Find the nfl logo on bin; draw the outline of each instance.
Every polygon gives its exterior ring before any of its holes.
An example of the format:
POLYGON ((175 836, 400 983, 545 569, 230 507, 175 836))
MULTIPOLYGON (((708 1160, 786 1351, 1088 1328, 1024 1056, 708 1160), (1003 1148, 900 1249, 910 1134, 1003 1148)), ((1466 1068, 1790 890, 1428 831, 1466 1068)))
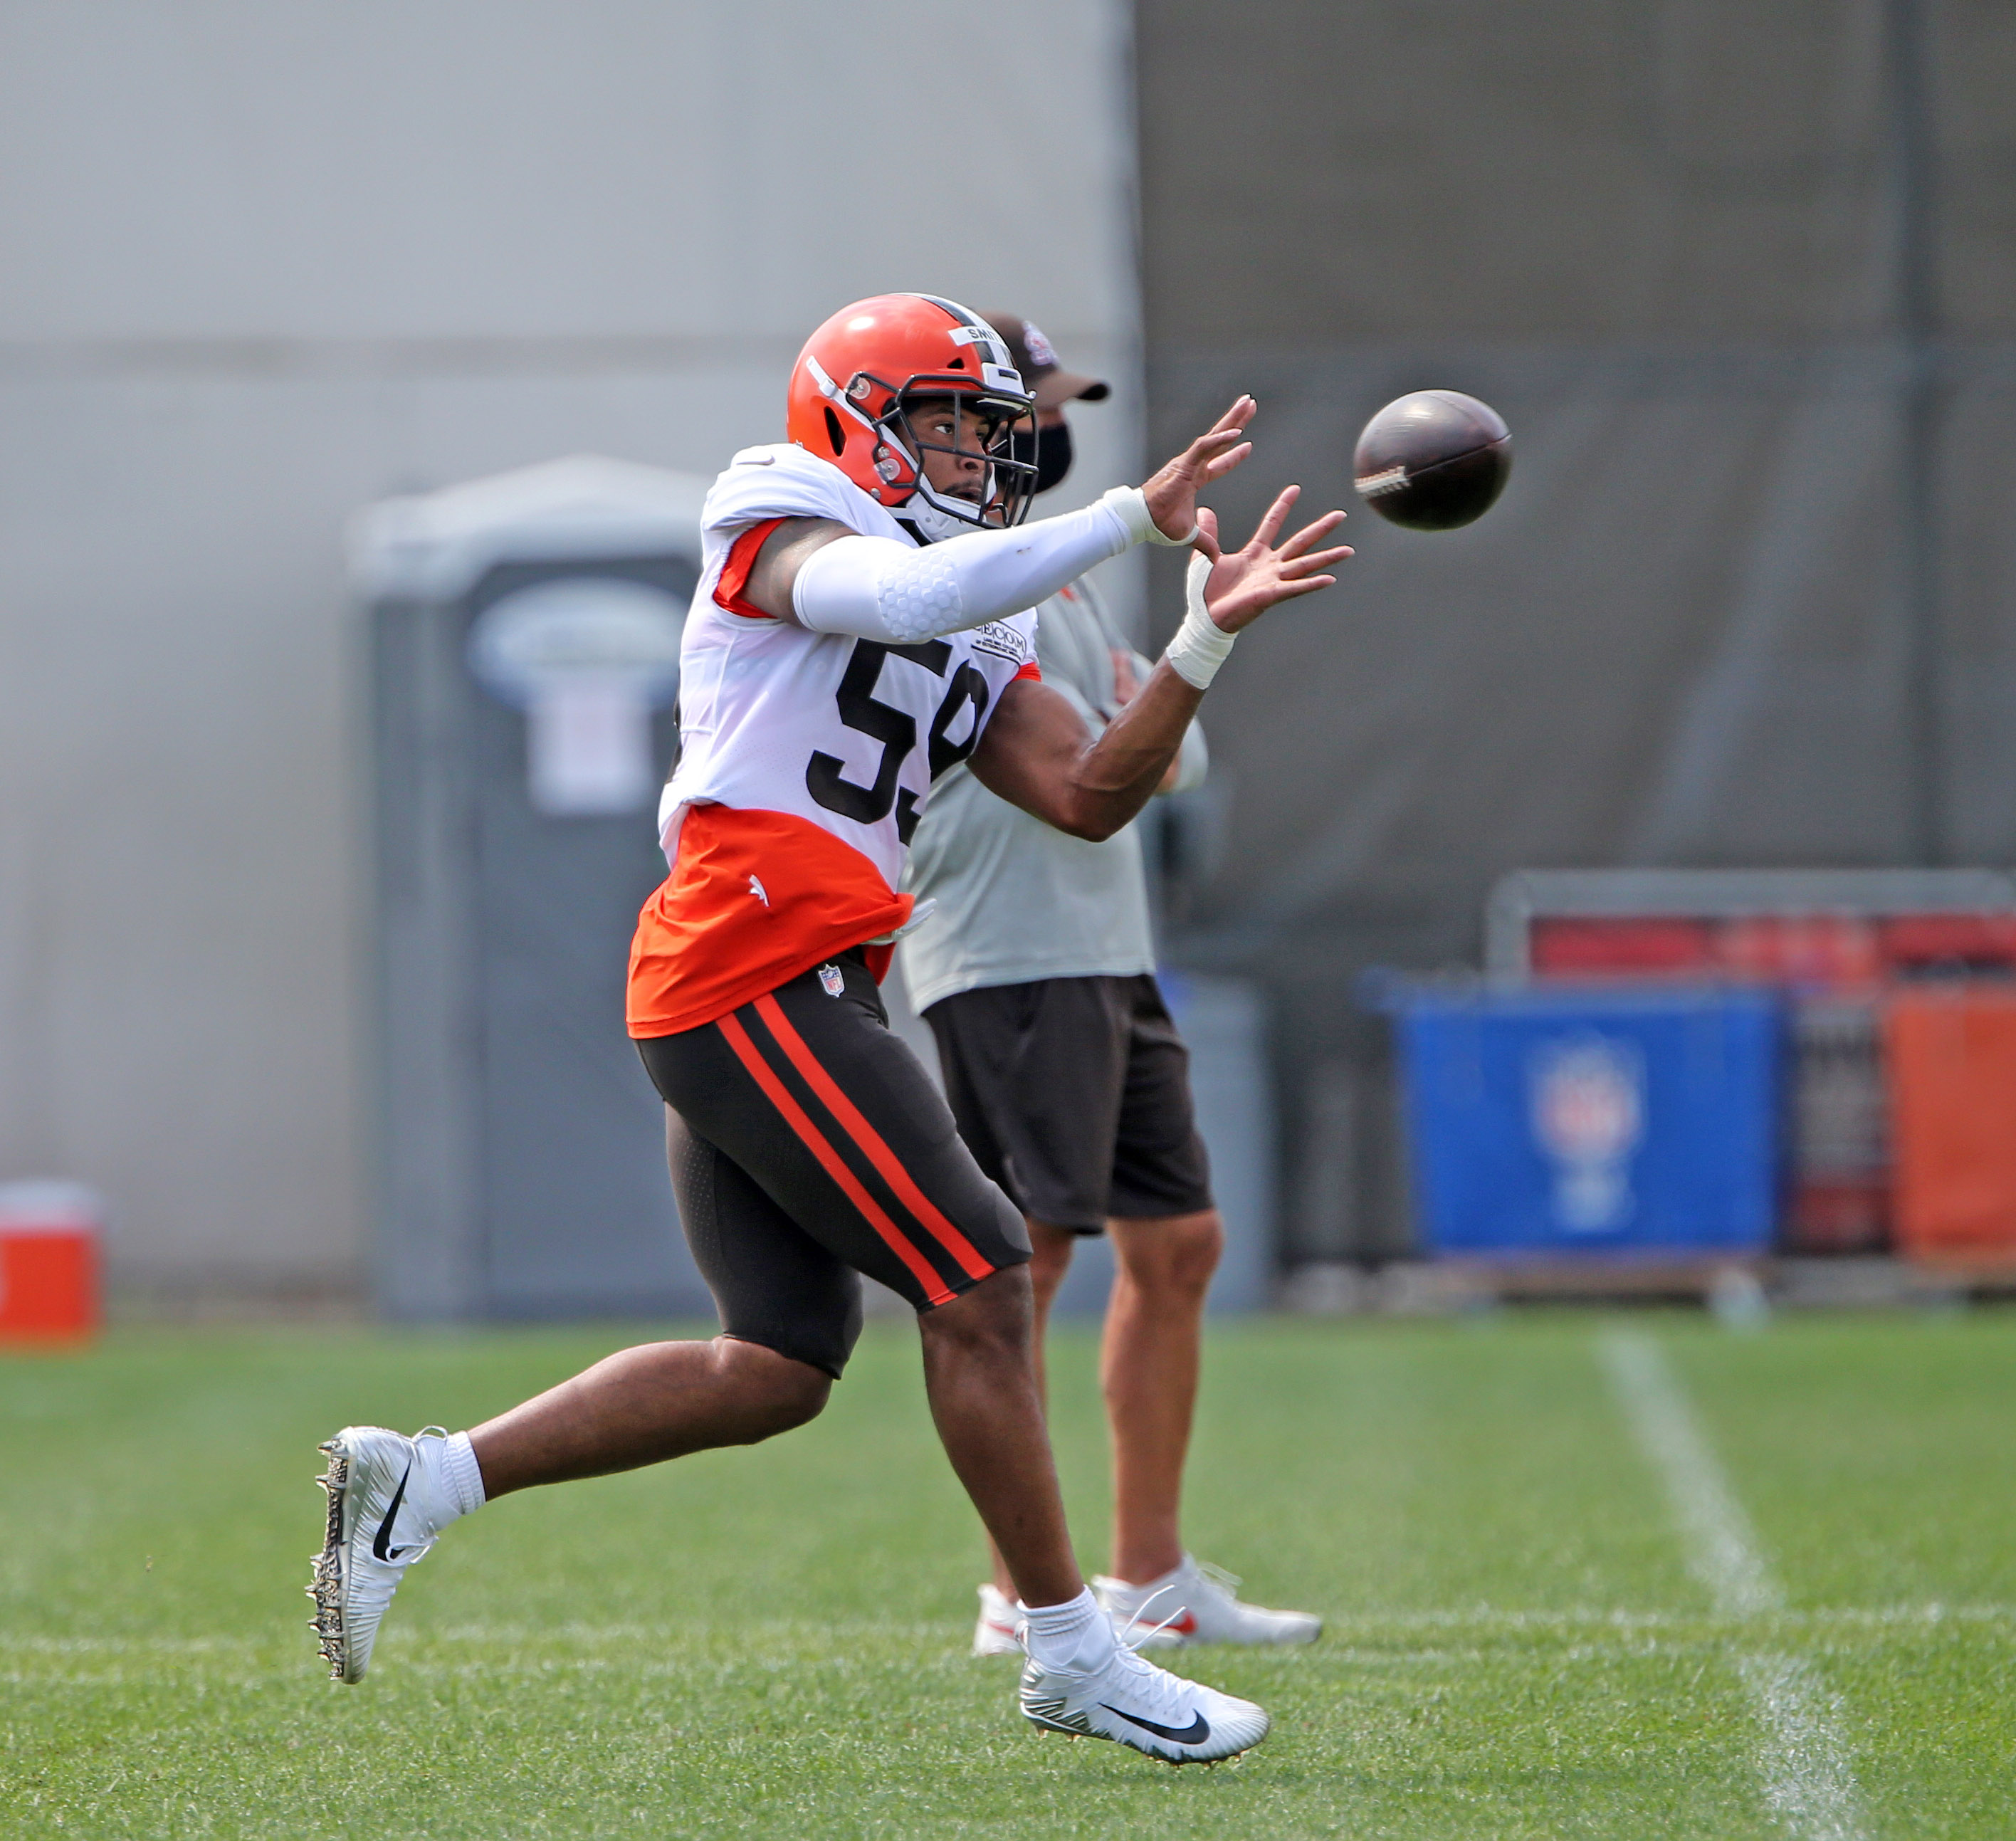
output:
POLYGON ((1629 1181, 1629 1159, 1643 1137, 1645 1121, 1643 1057, 1633 1043, 1592 1033, 1546 1044, 1535 1053, 1530 1068, 1532 1119, 1537 1141, 1554 1168, 1553 1209, 1561 1227, 1572 1233, 1590 1234, 1618 1230, 1629 1223, 1636 1208, 1629 1181))

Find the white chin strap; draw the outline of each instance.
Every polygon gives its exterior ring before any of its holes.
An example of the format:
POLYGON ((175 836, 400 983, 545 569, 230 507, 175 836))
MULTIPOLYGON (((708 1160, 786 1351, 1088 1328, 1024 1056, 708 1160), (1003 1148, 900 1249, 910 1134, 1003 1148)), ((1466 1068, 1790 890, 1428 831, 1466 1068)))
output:
MULTIPOLYGON (((890 508, 893 515, 910 524, 925 543, 936 543, 958 535, 996 528, 981 521, 977 506, 967 515, 948 509, 945 500, 927 484, 920 461, 885 430, 880 434, 884 444, 908 461, 916 483, 909 499, 901 505, 890 508)), ((994 472, 990 466, 986 473, 986 485, 991 495, 994 472)))
POLYGON ((893 515, 912 524, 925 542, 934 543, 987 528, 941 508, 920 488, 904 504, 894 509, 893 515))

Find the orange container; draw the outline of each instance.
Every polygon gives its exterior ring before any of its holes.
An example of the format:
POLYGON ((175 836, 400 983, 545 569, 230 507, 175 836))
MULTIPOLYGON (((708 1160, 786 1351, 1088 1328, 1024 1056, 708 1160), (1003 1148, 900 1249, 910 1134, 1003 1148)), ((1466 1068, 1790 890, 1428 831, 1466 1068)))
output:
POLYGON ((70 1184, 28 1184, 0 1186, 0 1342, 77 1341, 93 1335, 100 1322, 99 1209, 88 1192, 70 1184))
POLYGON ((1894 1146, 1895 1230, 1899 1250, 1922 1259, 2016 1261, 2016 990, 2004 985, 1959 985, 1905 989, 1888 1000, 1885 1019, 1894 1146))

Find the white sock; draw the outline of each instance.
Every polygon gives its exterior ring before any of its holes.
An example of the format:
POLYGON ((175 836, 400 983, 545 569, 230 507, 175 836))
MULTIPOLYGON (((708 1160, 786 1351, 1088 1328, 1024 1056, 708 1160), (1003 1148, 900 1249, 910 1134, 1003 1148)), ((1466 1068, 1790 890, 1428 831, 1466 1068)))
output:
POLYGON ((484 1505, 486 1497, 480 1468, 467 1433, 458 1431, 441 1442, 441 1477, 444 1494, 457 1516, 470 1513, 484 1505))
POLYGON ((1065 1603, 1039 1608, 1020 1607, 1028 1623, 1024 1640, 1028 1654, 1042 1668, 1083 1673, 1100 1668, 1111 1657, 1117 1643, 1110 1619, 1087 1587, 1077 1596, 1065 1603))

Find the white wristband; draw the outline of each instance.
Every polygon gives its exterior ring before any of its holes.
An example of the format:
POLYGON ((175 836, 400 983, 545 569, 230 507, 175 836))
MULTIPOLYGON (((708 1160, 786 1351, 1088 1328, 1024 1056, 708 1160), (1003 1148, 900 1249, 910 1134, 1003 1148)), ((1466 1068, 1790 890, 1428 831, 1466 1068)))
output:
POLYGON ((1193 553, 1186 576, 1186 618, 1165 654, 1174 671, 1195 689, 1206 690, 1233 647, 1237 635, 1219 628, 1211 618, 1204 600, 1204 588, 1213 564, 1201 553, 1193 553))
POLYGON ((1149 512, 1143 492, 1139 488, 1118 487, 1110 489, 1098 503, 1111 507, 1122 520, 1134 542, 1183 548, 1195 542, 1198 528, 1194 521, 1188 534, 1172 539, 1162 532, 1149 512))

